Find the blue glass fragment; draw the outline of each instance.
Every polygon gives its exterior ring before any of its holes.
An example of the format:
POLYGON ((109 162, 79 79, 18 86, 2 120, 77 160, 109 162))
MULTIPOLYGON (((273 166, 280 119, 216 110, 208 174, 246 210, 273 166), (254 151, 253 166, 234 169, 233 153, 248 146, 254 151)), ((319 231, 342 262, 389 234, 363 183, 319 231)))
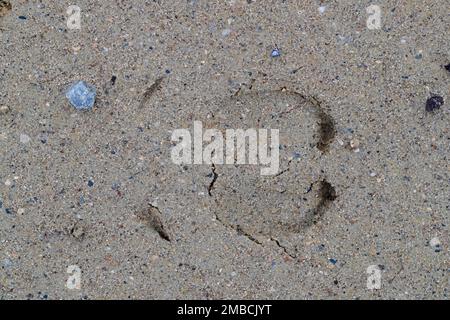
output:
POLYGON ((96 94, 96 89, 92 86, 83 81, 79 81, 72 85, 67 92, 66 96, 70 103, 78 110, 92 109, 95 102, 96 94))

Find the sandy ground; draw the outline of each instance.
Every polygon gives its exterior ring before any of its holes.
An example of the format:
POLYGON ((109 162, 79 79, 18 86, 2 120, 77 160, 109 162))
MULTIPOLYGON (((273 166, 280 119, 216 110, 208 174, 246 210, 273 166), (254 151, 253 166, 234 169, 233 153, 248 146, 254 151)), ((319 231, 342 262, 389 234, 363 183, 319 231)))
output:
POLYGON ((446 0, 321 1, 205 1, 201 0, 153 1, 10 1, 0 1, 0 276, 0 299, 231 299, 449 299, 450 130, 450 72, 444 68, 450 63, 450 2, 446 0), (260 166, 176 165, 171 159, 173 129, 191 128, 196 119, 209 128, 275 128, 280 130, 280 176, 260 176, 260 166), (97 99, 93 110, 80 112, 71 107, 64 95, 68 87, 80 79, 97 87, 97 99), (381 30, 368 29, 366 8, 373 3, 381 6, 381 30), (68 29, 66 9, 74 3, 81 8, 81 30, 68 29), (443 98, 443 106, 427 113, 425 101, 435 94, 443 98), (271 57, 272 49, 279 47, 280 57, 271 57), (381 285, 368 288, 368 282, 381 285))

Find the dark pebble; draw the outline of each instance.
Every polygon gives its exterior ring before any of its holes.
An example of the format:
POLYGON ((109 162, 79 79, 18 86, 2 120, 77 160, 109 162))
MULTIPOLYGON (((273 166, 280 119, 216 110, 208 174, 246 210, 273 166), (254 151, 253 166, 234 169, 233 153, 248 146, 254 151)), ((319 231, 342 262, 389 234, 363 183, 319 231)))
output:
POLYGON ((94 182, 91 180, 88 181, 88 186, 91 187, 95 186, 94 185, 94 182))
POLYGON ((25 16, 19 16, 18 18, 22 20, 26 20, 28 18, 25 16))
POLYGON ((47 300, 48 298, 48 294, 44 294, 40 292, 38 292, 39 298, 42 300, 47 300))
POLYGON ((337 262, 337 260, 332 258, 330 258, 329 260, 330 264, 331 262, 334 266, 337 262))
POLYGON ((426 103, 426 111, 431 112, 435 110, 440 108, 444 103, 444 101, 443 97, 435 95, 429 98, 426 103))
POLYGON ((443 67, 445 68, 445 69, 450 72, 450 64, 447 65, 443 67))

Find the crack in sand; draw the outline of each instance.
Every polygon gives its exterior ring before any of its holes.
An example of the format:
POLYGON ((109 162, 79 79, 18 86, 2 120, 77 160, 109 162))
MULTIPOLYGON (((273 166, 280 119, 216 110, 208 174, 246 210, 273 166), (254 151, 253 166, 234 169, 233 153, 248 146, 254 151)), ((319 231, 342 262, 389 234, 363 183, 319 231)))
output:
POLYGON ((215 182, 217 181, 218 175, 215 170, 216 170, 215 166, 216 165, 212 164, 212 168, 211 166, 213 178, 211 182, 208 187, 208 195, 211 196, 212 196, 212 190, 214 187, 215 182))

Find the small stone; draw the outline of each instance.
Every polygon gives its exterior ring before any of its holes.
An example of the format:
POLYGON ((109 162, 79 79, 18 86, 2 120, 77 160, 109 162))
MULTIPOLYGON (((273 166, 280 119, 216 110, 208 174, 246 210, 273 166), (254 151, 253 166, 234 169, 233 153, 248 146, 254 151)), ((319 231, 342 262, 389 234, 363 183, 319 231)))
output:
POLYGON ((83 81, 79 81, 70 87, 66 94, 66 96, 69 101, 77 110, 81 110, 92 109, 95 102, 96 94, 96 89, 92 86, 83 81))
POLYGON ((320 14, 323 14, 326 10, 326 6, 320 6, 318 9, 320 14))
POLYGON ((84 236, 85 233, 83 227, 82 227, 78 225, 76 225, 76 227, 75 225, 71 231, 71 234, 76 238, 78 239, 84 236))
POLYGON ((10 108, 7 106, 0 106, 0 114, 8 114, 6 113, 10 112, 10 108))
POLYGON ((39 292, 38 291, 39 298, 42 300, 47 300, 48 298, 48 294, 43 293, 39 292))
POLYGON ((434 247, 440 245, 440 241, 439 238, 435 237, 431 239, 429 243, 430 243, 430 246, 434 247))
POLYGON ((441 109, 439 108, 444 104, 444 100, 443 97, 436 95, 434 95, 427 100, 426 105, 426 111, 431 112, 437 109, 441 109))
POLYGON ((446 64, 448 65, 444 66, 445 69, 450 72, 450 64, 446 64))
POLYGON ((271 53, 271 56, 272 58, 279 57, 281 54, 280 50, 278 48, 274 48, 271 53))
POLYGON ((93 180, 89 180, 88 183, 88 187, 93 187, 94 185, 94 181, 93 180))
POLYGON ((352 150, 355 150, 359 148, 359 140, 357 139, 353 139, 351 140, 350 141, 350 148, 352 148, 352 150))
POLYGON ((25 144, 30 142, 31 140, 31 139, 28 135, 24 134, 20 134, 20 142, 25 144))
POLYGON ((437 253, 441 251, 441 243, 439 239, 440 238, 435 237, 433 238, 429 241, 430 248, 431 247, 433 248, 436 253, 437 251, 437 253))
POLYGON ((330 258, 329 260, 330 264, 331 262, 334 266, 337 262, 337 260, 332 258, 330 258))

